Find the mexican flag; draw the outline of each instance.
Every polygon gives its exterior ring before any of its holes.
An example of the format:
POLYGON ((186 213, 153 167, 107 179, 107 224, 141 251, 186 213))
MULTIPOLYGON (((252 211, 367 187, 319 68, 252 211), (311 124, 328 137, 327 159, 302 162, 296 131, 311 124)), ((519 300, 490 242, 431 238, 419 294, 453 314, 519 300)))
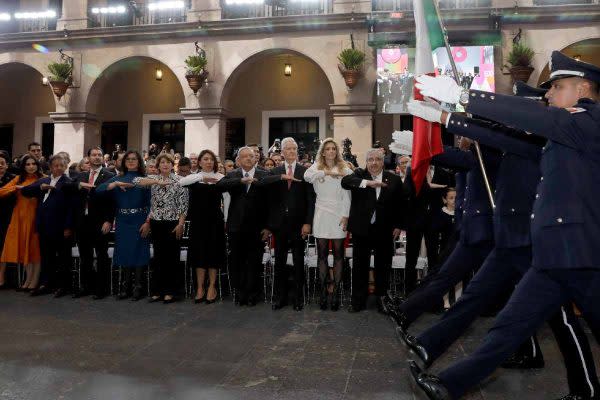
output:
MULTIPOLYGON (((444 39, 437 11, 433 0, 413 0, 416 41, 415 68, 415 75, 425 74, 435 75, 432 50, 444 46, 444 39)), ((416 192, 418 194, 428 171, 432 157, 443 152, 443 147, 441 137, 441 124, 429 122, 417 117, 413 117, 413 153, 411 161, 411 173, 416 192)), ((422 96, 416 87, 414 91, 414 100, 424 100, 422 96)))

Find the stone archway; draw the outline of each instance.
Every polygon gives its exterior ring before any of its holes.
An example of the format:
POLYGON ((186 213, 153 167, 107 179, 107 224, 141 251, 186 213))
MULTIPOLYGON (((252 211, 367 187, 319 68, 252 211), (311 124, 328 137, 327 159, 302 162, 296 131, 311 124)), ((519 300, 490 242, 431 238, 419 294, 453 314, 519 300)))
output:
POLYGON ((85 108, 90 118, 98 121, 94 137, 86 138, 86 142, 90 141, 97 145, 102 144, 106 147, 105 151, 111 151, 112 147, 123 140, 114 140, 102 136, 102 122, 117 121, 124 123, 128 133, 124 141, 129 148, 144 150, 148 147, 150 140, 150 128, 152 121, 158 120, 181 121, 182 127, 184 123, 179 111, 185 104, 184 92, 179 77, 164 63, 152 57, 142 56, 129 56, 114 62, 100 72, 91 85, 86 99, 85 108), (160 69, 162 73, 162 80, 156 80, 156 69, 160 69))
POLYGON ((0 126, 2 135, 11 135, 11 137, 4 136, 0 138, 0 142, 3 149, 14 155, 24 154, 27 150, 27 144, 33 141, 42 142, 42 129, 44 123, 51 123, 47 115, 56 109, 55 99, 50 88, 42 84, 42 72, 37 68, 21 62, 9 62, 0 65, 0 118, 0 126))
MULTIPOLYGON (((600 64, 600 37, 596 37, 572 43, 559 50, 570 57, 578 57, 582 61, 598 65, 600 64)), ((549 66, 547 62, 540 73, 537 83, 539 85, 548 79, 549 75, 549 66)))
MULTIPOLYGON (((245 136, 237 137, 236 146, 246 143, 260 143, 266 151, 276 137, 280 139, 286 136, 294 136, 302 149, 312 150, 315 145, 313 141, 334 135, 330 127, 333 123, 333 118, 329 109, 334 100, 333 88, 325 71, 312 59, 305 54, 284 48, 276 48, 262 51, 254 54, 239 64, 226 81, 222 93, 220 106, 227 111, 229 117, 244 120, 245 136), (278 128, 270 127, 270 123, 293 125, 287 132, 275 132, 278 128), (291 76, 285 76, 284 71, 286 63, 291 66, 291 76)), ((230 141, 226 146, 227 156, 234 150, 230 141)))

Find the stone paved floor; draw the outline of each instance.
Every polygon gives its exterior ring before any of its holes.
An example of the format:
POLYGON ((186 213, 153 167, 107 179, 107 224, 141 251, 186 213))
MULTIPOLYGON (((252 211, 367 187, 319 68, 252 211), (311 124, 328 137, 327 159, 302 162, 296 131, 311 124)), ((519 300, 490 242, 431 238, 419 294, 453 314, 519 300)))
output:
MULTIPOLYGON (((370 399, 423 399, 422 395, 414 395, 412 383, 406 367, 407 351, 396 342, 390 322, 373 309, 359 314, 322 312, 313 305, 298 313, 289 308, 273 313, 265 303, 253 308, 235 308, 229 300, 211 305, 195 305, 188 301, 169 305, 113 300, 33 298, 13 291, 2 291, 0 295, 0 399, 46 400, 51 399, 245 399, 370 399)), ((499 370, 480 387, 468 394, 467 399, 554 399, 566 393, 566 381, 560 355, 548 329, 539 334, 547 365, 544 370, 523 372, 499 370)), ((491 319, 482 319, 434 366, 436 371, 474 348, 491 323, 491 319)), ((425 315, 412 329, 417 333, 434 319, 436 315, 425 315)), ((600 355, 598 344, 592 339, 596 360, 600 355)))

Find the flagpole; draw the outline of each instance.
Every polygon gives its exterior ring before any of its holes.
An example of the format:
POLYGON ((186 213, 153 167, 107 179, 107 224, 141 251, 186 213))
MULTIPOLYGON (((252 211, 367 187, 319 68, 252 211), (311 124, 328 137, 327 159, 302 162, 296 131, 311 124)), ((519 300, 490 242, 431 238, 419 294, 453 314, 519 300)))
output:
MULTIPOLYGON (((455 80, 458 85, 460 85, 458 70, 452 54, 450 44, 449 46, 448 34, 442 20, 441 15, 439 8, 438 0, 433 0, 433 2, 441 30, 443 35, 445 46, 450 64, 451 65, 455 80)), ((478 142, 474 140, 474 143, 478 159, 486 189, 491 207, 495 210, 495 205, 494 198, 490 184, 488 178, 485 166, 483 160, 481 150, 478 142)))

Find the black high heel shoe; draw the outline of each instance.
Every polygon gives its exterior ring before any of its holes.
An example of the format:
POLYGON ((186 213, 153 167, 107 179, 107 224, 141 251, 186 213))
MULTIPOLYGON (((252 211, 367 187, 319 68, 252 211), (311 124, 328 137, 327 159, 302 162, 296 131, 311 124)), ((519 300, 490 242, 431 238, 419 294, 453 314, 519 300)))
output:
POLYGON ((195 298, 194 301, 195 304, 200 304, 206 302, 206 291, 203 296, 199 298, 195 298))
POLYGON ((328 293, 327 284, 324 284, 323 283, 321 292, 319 305, 321 310, 327 310, 328 298, 328 293))
POLYGON ((340 307, 339 290, 339 283, 336 283, 332 294, 331 309, 331 311, 338 311, 340 307))

